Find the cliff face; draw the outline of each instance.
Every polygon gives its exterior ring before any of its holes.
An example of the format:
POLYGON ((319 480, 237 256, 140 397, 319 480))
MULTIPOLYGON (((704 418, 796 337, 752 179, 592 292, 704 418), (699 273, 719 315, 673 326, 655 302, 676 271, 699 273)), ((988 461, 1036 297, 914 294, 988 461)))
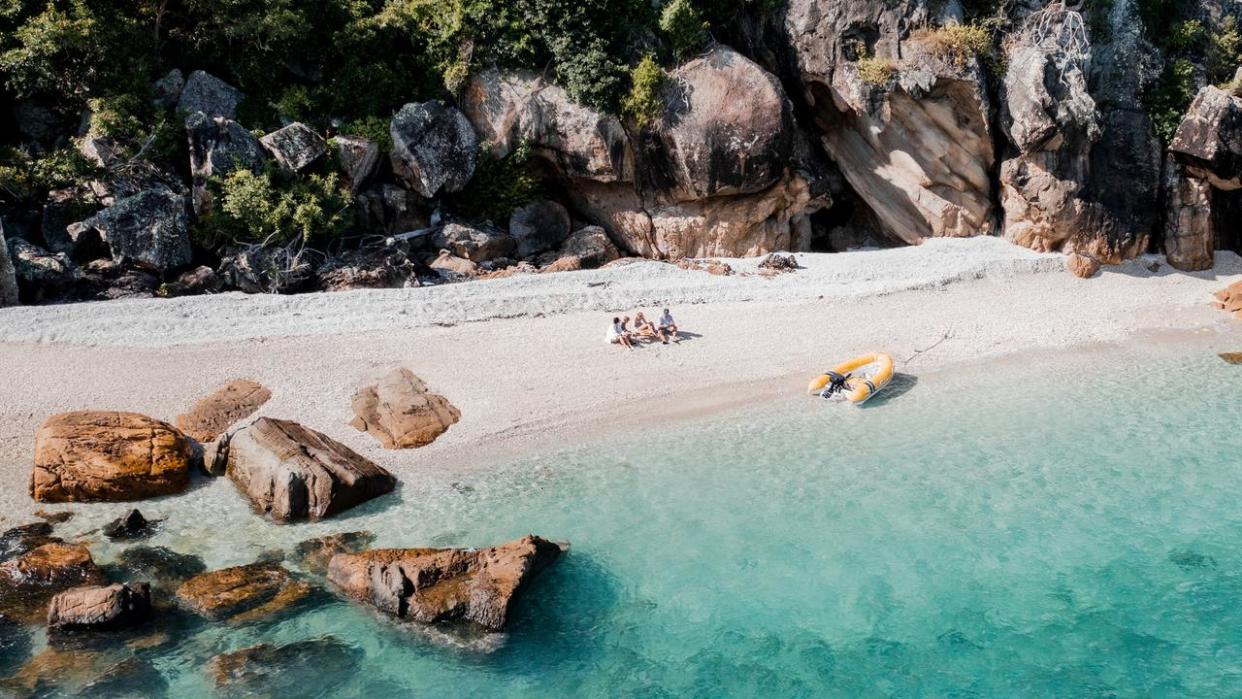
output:
POLYGON ((474 71, 453 96, 404 104, 376 137, 336 133, 337 126, 293 121, 259 139, 243 121, 246 95, 223 80, 196 69, 185 78, 176 70, 152 82, 152 108, 184 125, 178 163, 148 158, 146 146, 94 134, 98 116, 86 111, 78 133, 56 135, 32 102, 15 104, 16 138, 36 151, 67 140, 98 169, 89 182, 52 191, 33 207, 0 205, 17 282, 24 300, 144 295, 221 289, 291 291, 324 287, 322 270, 355 269, 350 285, 427 283, 497 272, 590 265, 567 242, 575 231, 598 225, 624 253, 659 258, 754 255, 780 250, 838 249, 852 243, 917 244, 928 237, 996 235, 1031 249, 1079 254, 1101 264, 1160 249, 1182 270, 1210 267, 1213 248, 1239 245, 1233 216, 1242 182, 1242 102, 1230 88, 1207 84, 1225 62, 1242 57, 1234 2, 1204 0, 1176 9, 1177 26, 1156 28, 1140 0, 1113 0, 1080 12, 1060 2, 1021 0, 988 25, 956 3, 927 0, 788 0, 776 12, 741 12, 701 52, 661 69, 643 118, 612 114, 574 99, 553 75, 491 67, 474 71), (217 219, 283 215, 269 200, 288 200, 301 236, 283 230, 279 250, 266 233, 219 243, 217 219), (383 251, 312 247, 318 230, 394 237, 383 251), (1199 27, 1199 49, 1176 48, 1156 35, 1199 27), (1184 95, 1182 104, 1168 98, 1170 78, 1184 95))

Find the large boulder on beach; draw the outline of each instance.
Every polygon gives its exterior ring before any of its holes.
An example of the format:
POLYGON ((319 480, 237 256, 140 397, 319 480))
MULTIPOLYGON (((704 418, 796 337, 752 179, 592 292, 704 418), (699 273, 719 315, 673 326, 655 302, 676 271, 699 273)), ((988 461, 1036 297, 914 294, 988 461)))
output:
POLYGON ((340 443, 295 422, 264 417, 231 435, 227 444, 227 475, 250 499, 255 509, 279 522, 322 519, 394 490, 396 480, 389 472, 340 443))
POLYGON ((529 203, 515 209, 511 214, 509 222, 509 233, 516 242, 516 253, 518 257, 526 258, 558 247, 570 235, 571 221, 568 211, 558 202, 546 200, 529 203))
POLYGON ((116 261, 130 260, 163 272, 188 265, 193 260, 189 235, 189 207, 185 195, 166 188, 155 188, 121 199, 85 221, 83 225, 96 230, 116 261))
POLYGON ((1213 266, 1215 241, 1212 206, 1212 188, 1208 181, 1186 174, 1175 164, 1170 162, 1167 167, 1165 188, 1166 194, 1166 210, 1164 240, 1164 247, 1169 264, 1177 269, 1185 271, 1197 271, 1209 269, 1213 266))
POLYGON ((34 463, 29 484, 32 499, 43 502, 81 501, 88 502, 135 500, 180 492, 188 485, 192 456, 192 447, 189 439, 172 425, 135 413, 104 411, 78 411, 56 415, 46 420, 36 435, 34 463))
POLYGON ((196 70, 189 75, 180 89, 177 105, 177 112, 188 114, 200 112, 213 117, 217 116, 231 119, 235 117, 237 108, 245 96, 241 91, 218 78, 201 70, 196 70))
POLYGON ((177 427, 189 436, 201 442, 211 442, 223 435, 228 428, 251 415, 270 399, 271 391, 255 381, 246 379, 237 379, 225 384, 194 404, 187 412, 177 416, 175 423, 177 427))
POLYGON ((468 225, 454 222, 446 224, 432 235, 431 244, 436 249, 446 249, 458 257, 478 263, 510 256, 517 247, 517 241, 506 232, 487 225, 468 225))
POLYGON ((376 383, 365 386, 355 393, 352 404, 355 417, 351 424, 360 431, 368 432, 389 449, 416 448, 431 443, 460 418, 460 412, 444 396, 430 392, 424 382, 408 369, 400 368, 388 373, 376 383))
POLYGON ((8 238, 7 249, 15 278, 20 284, 33 290, 36 297, 45 291, 63 289, 73 285, 80 277, 80 270, 65 253, 52 253, 21 238, 8 238))
POLYGON ((218 655, 207 663, 206 672, 215 688, 229 696, 262 696, 271 697, 304 695, 312 687, 315 695, 328 695, 338 685, 348 680, 362 658, 362 652, 330 635, 281 645, 265 643, 218 655))
POLYGON ((328 144, 315 130, 300 122, 293 122, 259 139, 261 144, 278 164, 290 172, 297 173, 302 172, 328 153, 328 144))
POLYGON ((532 577, 558 559, 562 552, 560 545, 536 536, 527 536, 513 542, 482 549, 377 549, 351 554, 338 554, 329 561, 328 579, 346 596, 372 605, 384 612, 404 619, 428 624, 442 622, 467 622, 487 632, 503 630, 514 601, 532 577))
POLYGON ((474 172, 478 155, 478 140, 470 123, 462 112, 455 108, 438 101, 405 104, 392 119, 390 129, 393 145, 391 160, 394 172, 406 185, 424 197, 431 198, 442 192, 450 193, 460 191, 468 183, 474 172))
POLYGON ((600 267, 621 257, 622 255, 603 228, 598 226, 586 226, 570 235, 563 243, 557 255, 557 263, 568 265, 573 269, 588 269, 600 267), (573 262, 562 262, 568 259, 573 262))
POLYGON ((0 220, 0 308, 18 305, 19 301, 19 292, 16 274, 6 239, 2 220, 0 220))
POLYGON ((307 599, 313 591, 308 583, 295 579, 288 571, 278 565, 265 563, 256 563, 212 571, 192 577, 177 588, 176 596, 181 603, 196 613, 210 620, 226 620, 237 623, 261 620, 294 607, 307 599))
POLYGON ((108 586, 87 586, 74 588, 58 594, 52 599, 48 610, 47 623, 49 627, 65 629, 76 628, 105 629, 132 626, 146 620, 151 614, 151 597, 150 586, 145 583, 124 584, 116 583, 108 586))

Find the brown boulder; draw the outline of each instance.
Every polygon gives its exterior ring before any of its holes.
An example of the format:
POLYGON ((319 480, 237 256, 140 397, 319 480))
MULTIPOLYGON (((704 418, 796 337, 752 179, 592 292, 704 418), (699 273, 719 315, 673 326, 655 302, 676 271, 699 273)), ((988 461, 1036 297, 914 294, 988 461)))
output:
POLYGON ((280 522, 308 519, 317 521, 394 490, 396 480, 389 472, 336 441, 292 421, 261 418, 229 437, 226 474, 251 500, 257 510, 280 522))
POLYGON ((193 611, 210 620, 226 619, 232 622, 247 622, 267 617, 304 601, 311 593, 311 585, 294 579, 285 569, 277 565, 257 563, 212 571, 195 576, 179 586, 176 592, 177 598, 193 611))
POLYGON ((1222 360, 1229 364, 1236 365, 1242 365, 1242 352, 1225 352, 1218 355, 1222 360))
POLYGON ((104 584, 105 576, 93 560, 88 549, 82 545, 54 542, 45 544, 17 557, 0 563, 0 605, 6 615, 32 622, 44 617, 47 603, 56 593, 75 586, 104 584))
POLYGON ((37 432, 33 470, 30 479, 30 494, 36 500, 46 502, 81 501, 126 501, 181 492, 188 484, 192 450, 190 441, 182 433, 166 423, 136 413, 101 411, 80 411, 60 414, 49 418, 37 432))
POLYGON ((1095 275, 1099 271, 1100 265, 1099 261, 1091 257, 1075 253, 1071 253, 1068 257, 1067 262, 1067 269, 1074 275, 1080 278, 1089 278, 1095 275))
POLYGON ((513 600, 531 577, 555 561, 563 551, 560 545, 535 536, 528 536, 499 546, 475 550, 419 548, 407 549, 377 549, 354 554, 337 554, 329 562, 328 579, 347 596, 370 604, 385 612, 402 618, 424 623, 460 621, 474 624, 486 631, 499 631, 504 627, 513 600))
POLYGON ((119 583, 106 586, 89 586, 73 588, 55 596, 50 603, 47 620, 49 627, 71 627, 116 628, 129 626, 142 622, 150 615, 151 607, 150 585, 143 583, 125 585, 119 583))
POLYGON ((356 416, 351 424, 360 431, 369 432, 388 449, 414 448, 429 444, 459 420, 460 412, 443 396, 429 392, 423 381, 406 368, 399 368, 389 373, 376 383, 362 388, 354 396, 352 406, 356 416))
POLYGON ((193 438, 201 442, 211 442, 218 438, 232 425, 249 416, 270 399, 272 392, 253 380, 239 379, 230 382, 199 401, 187 412, 177 417, 175 423, 177 427, 193 438))

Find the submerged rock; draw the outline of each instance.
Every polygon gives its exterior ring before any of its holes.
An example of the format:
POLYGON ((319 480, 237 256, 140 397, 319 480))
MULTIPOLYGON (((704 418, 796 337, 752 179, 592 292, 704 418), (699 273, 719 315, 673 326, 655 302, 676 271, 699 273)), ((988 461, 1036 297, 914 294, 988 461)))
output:
POLYGON ((201 442, 212 442, 225 433, 231 426, 253 414, 271 398, 271 392, 259 383, 246 379, 238 379, 229 382, 194 404, 187 412, 177 416, 175 423, 177 427, 191 437, 201 442))
POLYGON ((343 445, 320 433, 293 422, 264 417, 233 434, 228 441, 227 475, 250 499, 256 510, 280 522, 322 519, 389 492, 395 487, 396 479, 387 471, 343 445))
POLYGON ((121 540, 138 539, 148 537, 154 533, 158 525, 158 521, 148 521, 137 508, 129 510, 126 514, 104 526, 103 532, 106 537, 113 540, 121 540))
POLYGON ((6 615, 30 621, 44 618, 46 605, 53 595, 69 588, 84 585, 97 585, 105 583, 103 572, 94 562, 87 547, 76 544, 52 542, 0 563, 0 607, 6 615))
POLYGON ((77 587, 58 594, 50 602, 47 620, 49 628, 80 628, 103 629, 133 626, 146 620, 151 614, 151 597, 150 586, 146 583, 112 584, 113 585, 77 587))
POLYGON ((351 424, 360 431, 368 432, 389 449, 417 448, 430 443, 460 419, 460 412, 443 396, 430 392, 422 380, 406 368, 399 368, 390 372, 377 382, 359 389, 354 396, 352 406, 355 416, 351 424))
POLYGON ((206 671, 216 688, 228 695, 261 696, 292 696, 302 694, 312 687, 315 695, 329 693, 338 685, 349 680, 362 657, 362 652, 330 636, 280 645, 262 644, 216 656, 207 664, 206 671))
POLYGON ((387 613, 405 619, 428 624, 442 622, 468 622, 487 632, 503 630, 515 598, 531 578, 556 560, 562 553, 561 546, 536 536, 528 536, 499 546, 475 550, 457 549, 376 549, 354 554, 337 554, 329 561, 328 578, 344 595, 370 604, 387 613))
POLYGON ((192 451, 190 442, 182 433, 166 423, 135 413, 99 411, 80 411, 59 414, 48 419, 36 434, 35 457, 29 485, 32 498, 44 502, 80 501, 85 502, 134 500, 180 492, 188 485, 192 451))
POLYGON ((161 546, 132 546, 124 549, 113 566, 116 578, 134 580, 149 580, 158 588, 174 589, 188 579, 206 571, 206 566, 200 557, 188 554, 183 554, 161 546))
POLYGON ((61 542, 60 538, 52 536, 53 528, 49 522, 38 522, 11 528, 0 535, 0 561, 7 560, 24 554, 48 543, 61 542))
POLYGON ((294 550, 295 557, 301 567, 309 572, 321 574, 326 573, 330 559, 335 555, 341 553, 356 553, 365 549, 372 543, 375 537, 372 532, 362 531, 333 534, 306 540, 298 544, 294 550))
POLYGON ((478 155, 478 140, 467 118, 456 108, 437 101, 405 104, 392 119, 390 130, 393 143, 391 158, 394 174, 422 197, 431 198, 442 192, 450 193, 460 191, 468 183, 474 172, 478 155))
POLYGON ((276 564, 257 563, 212 571, 198 575, 177 587, 176 596, 189 609, 210 620, 226 620, 237 623, 261 620, 289 609, 305 601, 312 593, 311 585, 295 579, 283 568, 276 564))

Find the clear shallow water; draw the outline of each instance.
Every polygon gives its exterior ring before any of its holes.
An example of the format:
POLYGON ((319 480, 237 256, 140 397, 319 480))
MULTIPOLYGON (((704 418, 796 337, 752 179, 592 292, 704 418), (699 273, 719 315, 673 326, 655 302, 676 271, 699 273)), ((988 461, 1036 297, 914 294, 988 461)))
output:
POLYGON ((406 484, 399 497, 338 521, 303 527, 275 527, 251 518, 221 483, 189 495, 156 543, 203 553, 212 566, 250 561, 258 551, 331 531, 373 528, 381 545, 487 545, 531 532, 573 542, 572 552, 535 582, 517 613, 506 645, 488 655, 444 648, 347 603, 330 603, 268 628, 209 628, 152 657, 176 697, 206 694, 201 663, 213 654, 264 641, 287 642, 331 633, 363 653, 358 671, 335 686, 305 683, 305 696, 1019 696, 1236 696, 1242 693, 1242 513, 1242 367, 1228 367, 1201 346, 1176 357, 1152 346, 1006 363, 927 375, 900 395, 863 409, 802 399, 598 444, 465 477, 406 484))

